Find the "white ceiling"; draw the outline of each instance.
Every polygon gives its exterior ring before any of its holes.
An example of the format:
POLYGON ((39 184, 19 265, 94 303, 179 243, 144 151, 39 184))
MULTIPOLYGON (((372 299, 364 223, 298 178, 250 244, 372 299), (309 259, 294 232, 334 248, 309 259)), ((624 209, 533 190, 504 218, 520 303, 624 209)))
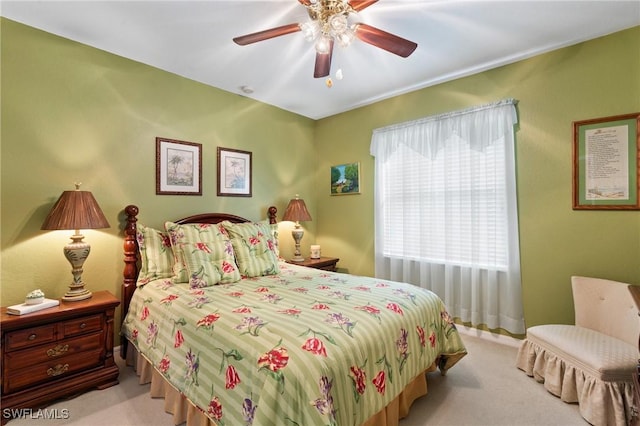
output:
POLYGON ((380 0, 359 13, 358 20, 418 43, 416 51, 406 59, 356 40, 347 48, 335 47, 332 68, 333 87, 328 89, 324 79, 313 79, 315 55, 313 47, 299 32, 245 46, 239 46, 232 42, 233 37, 294 22, 305 22, 308 18, 306 10, 297 0, 119 1, 9 1, 1 0, 0 14, 7 18, 231 92, 240 94, 315 119, 326 117, 393 96, 472 74, 621 30, 640 25, 640 1, 583 1, 380 0), (241 86, 251 86, 253 93, 244 95, 241 86), (337 80, 333 74, 340 68, 345 78, 337 80))

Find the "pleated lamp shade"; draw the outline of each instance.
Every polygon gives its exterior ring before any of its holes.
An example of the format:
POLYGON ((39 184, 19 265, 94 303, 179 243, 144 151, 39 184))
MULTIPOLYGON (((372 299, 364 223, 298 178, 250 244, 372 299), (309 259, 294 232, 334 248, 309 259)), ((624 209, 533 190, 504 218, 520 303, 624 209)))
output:
POLYGON ((295 199, 291 199, 284 213, 282 220, 287 221, 300 222, 307 221, 311 221, 312 219, 308 211, 304 200, 300 199, 297 196, 295 199))
POLYGON ((74 191, 64 191, 57 201, 45 220, 41 228, 43 230, 69 230, 109 228, 110 226, 107 220, 91 192, 76 190, 74 191))

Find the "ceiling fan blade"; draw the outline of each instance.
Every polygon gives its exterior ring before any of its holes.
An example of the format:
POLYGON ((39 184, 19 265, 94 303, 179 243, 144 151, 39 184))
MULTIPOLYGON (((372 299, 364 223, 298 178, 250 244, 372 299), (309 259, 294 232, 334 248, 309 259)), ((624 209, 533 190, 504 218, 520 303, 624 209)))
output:
POLYGON ((232 40, 237 44, 242 46, 261 41, 280 36, 296 32, 301 30, 300 25, 296 23, 294 23, 258 32, 236 37, 232 40))
MULTIPOLYGON (((358 12, 364 9, 377 2, 379 0, 350 0, 349 3, 353 9, 357 12, 358 12)), ((298 0, 301 1, 302 3, 302 0, 298 0)))
POLYGON ((405 58, 412 54, 417 47, 417 44, 413 42, 363 23, 357 24, 355 32, 355 36, 362 41, 385 50, 389 52, 405 58))
POLYGON ((298 0, 299 3, 305 6, 310 6, 312 4, 311 1, 312 0, 298 0))
POLYGON ((327 53, 316 53, 316 58, 314 72, 314 78, 319 78, 328 76, 330 73, 332 55, 334 42, 331 39, 329 42, 329 49, 327 53))

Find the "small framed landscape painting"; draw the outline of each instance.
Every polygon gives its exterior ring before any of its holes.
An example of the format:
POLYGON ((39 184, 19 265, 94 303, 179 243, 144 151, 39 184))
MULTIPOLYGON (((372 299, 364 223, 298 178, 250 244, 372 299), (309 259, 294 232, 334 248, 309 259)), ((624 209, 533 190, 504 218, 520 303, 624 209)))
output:
POLYGON ((156 140, 156 195, 202 195, 201 180, 202 171, 201 167, 202 161, 202 145, 197 143, 188 142, 157 137, 156 140))
POLYGON ((217 164, 218 168, 217 191, 217 196, 227 196, 252 197, 252 152, 219 147, 217 149, 217 164))
POLYGON ((330 170, 331 182, 331 188, 330 186, 331 195, 335 195, 360 194, 360 162, 355 162, 353 163, 349 163, 332 166, 330 170))

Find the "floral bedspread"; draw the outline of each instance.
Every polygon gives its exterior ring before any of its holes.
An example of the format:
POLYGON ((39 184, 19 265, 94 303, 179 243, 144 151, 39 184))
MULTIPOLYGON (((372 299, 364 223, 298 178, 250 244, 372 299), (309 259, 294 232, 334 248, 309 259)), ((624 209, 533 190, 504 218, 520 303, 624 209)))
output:
POLYGON ((281 274, 191 290, 187 284, 172 284, 169 279, 156 280, 136 289, 122 332, 168 381, 219 425, 359 425, 394 399, 407 384, 435 362, 442 369, 447 369, 467 352, 441 300, 431 292, 412 285, 306 268, 281 262, 281 274))

